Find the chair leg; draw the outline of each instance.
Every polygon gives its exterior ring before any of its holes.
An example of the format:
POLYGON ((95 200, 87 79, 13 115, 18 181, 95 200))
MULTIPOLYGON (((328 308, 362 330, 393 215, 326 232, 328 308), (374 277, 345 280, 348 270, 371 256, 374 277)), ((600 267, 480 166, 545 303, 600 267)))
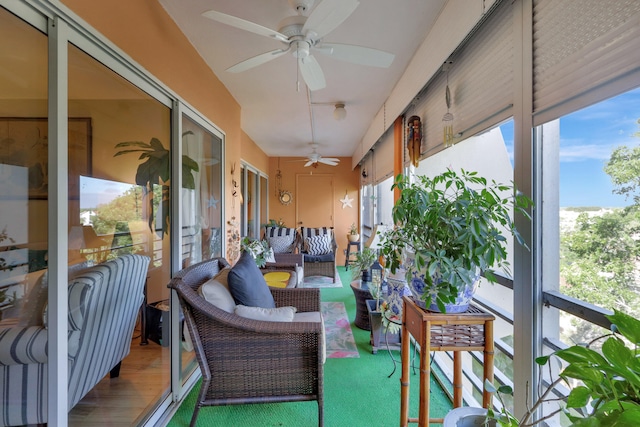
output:
POLYGON ((197 419, 198 413, 202 406, 202 402, 204 402, 211 379, 203 376, 201 387, 196 404, 194 410, 190 424, 190 427, 195 427, 197 419))
POLYGON ((115 378, 119 377, 119 376, 121 365, 122 362, 120 362, 112 368, 110 372, 110 378, 115 378))
POLYGON ((190 424, 190 427, 195 427, 199 411, 201 407, 199 402, 197 402, 195 407, 194 410, 190 424))

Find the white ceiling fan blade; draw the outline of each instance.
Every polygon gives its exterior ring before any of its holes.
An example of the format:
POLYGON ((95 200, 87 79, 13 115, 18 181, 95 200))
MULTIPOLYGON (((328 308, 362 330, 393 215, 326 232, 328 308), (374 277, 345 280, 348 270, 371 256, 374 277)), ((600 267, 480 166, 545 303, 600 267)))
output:
POLYGON ((305 163, 304 167, 307 167, 313 165, 315 162, 313 160, 309 160, 309 161, 306 162, 308 163, 305 163))
POLYGON ((327 161, 334 162, 340 162, 340 159, 336 158, 322 157, 322 159, 327 161))
POLYGON ((322 163, 331 166, 336 166, 338 163, 334 161, 332 161, 326 158, 322 158, 317 161, 320 163, 322 163))
POLYGON ((310 90, 313 91, 323 89, 326 85, 324 74, 317 60, 312 56, 306 56, 308 57, 298 59, 299 67, 304 80, 310 90))
POLYGON ((359 0, 323 0, 310 14, 302 29, 303 33, 315 40, 323 37, 341 24, 344 20, 350 16, 359 4, 359 0))
POLYGON ((386 68, 390 66, 396 56, 387 52, 376 49, 353 45, 330 43, 322 43, 322 45, 316 47, 317 51, 337 59, 362 65, 386 68))
POLYGON ((229 15, 213 10, 202 12, 202 16, 234 27, 260 35, 279 40, 285 42, 289 43, 288 37, 276 31, 252 22, 230 15, 229 15))
POLYGON ((280 49, 268 52, 253 57, 234 65, 225 71, 236 73, 242 72, 275 59, 283 55, 288 52, 288 49, 280 49))

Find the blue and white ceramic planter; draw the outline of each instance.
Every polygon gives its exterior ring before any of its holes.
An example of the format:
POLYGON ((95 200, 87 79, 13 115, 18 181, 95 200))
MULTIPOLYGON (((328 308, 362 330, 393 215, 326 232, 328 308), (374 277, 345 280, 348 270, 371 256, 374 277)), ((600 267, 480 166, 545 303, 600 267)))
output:
MULTIPOLYGON (((430 311, 441 312, 435 301, 436 291, 435 287, 429 288, 425 282, 425 276, 428 272, 416 269, 413 254, 407 254, 405 257, 405 266, 407 270, 406 276, 407 282, 417 305, 430 311), (432 298, 430 306, 426 308, 425 294, 430 294, 432 298)), ((479 283, 479 273, 473 283, 466 286, 460 292, 454 303, 445 304, 446 313, 461 313, 466 312, 472 300, 479 283)), ((433 283, 439 283, 440 279, 438 272, 432 278, 433 283)))
POLYGON ((390 277, 387 279, 388 287, 387 301, 392 312, 400 318, 402 317, 403 300, 402 300, 404 296, 411 296, 412 293, 407 284, 405 280, 401 279, 393 278, 390 277))

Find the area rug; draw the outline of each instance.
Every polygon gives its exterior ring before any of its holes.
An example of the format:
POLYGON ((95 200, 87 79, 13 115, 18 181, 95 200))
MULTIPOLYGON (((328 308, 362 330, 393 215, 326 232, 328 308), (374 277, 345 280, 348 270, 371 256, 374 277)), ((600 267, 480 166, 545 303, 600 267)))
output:
POLYGON ((332 278, 324 276, 310 276, 304 278, 304 282, 302 287, 307 288, 338 288, 343 286, 340 277, 336 271, 336 280, 333 284, 332 278))
POLYGON ((326 358, 359 358, 359 354, 357 348, 345 307, 344 303, 340 302, 321 302, 321 309, 324 321, 325 328, 326 348, 326 358))

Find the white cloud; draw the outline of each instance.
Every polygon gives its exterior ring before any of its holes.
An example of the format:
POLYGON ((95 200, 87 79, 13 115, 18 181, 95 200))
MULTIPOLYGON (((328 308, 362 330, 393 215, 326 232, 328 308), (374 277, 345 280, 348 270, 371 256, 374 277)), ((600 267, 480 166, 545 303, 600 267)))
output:
POLYGON ((622 145, 627 145, 633 147, 639 144, 626 138, 621 138, 616 140, 602 141, 591 141, 585 144, 581 139, 562 139, 560 149, 560 162, 576 162, 590 160, 608 160, 615 149, 622 145))

